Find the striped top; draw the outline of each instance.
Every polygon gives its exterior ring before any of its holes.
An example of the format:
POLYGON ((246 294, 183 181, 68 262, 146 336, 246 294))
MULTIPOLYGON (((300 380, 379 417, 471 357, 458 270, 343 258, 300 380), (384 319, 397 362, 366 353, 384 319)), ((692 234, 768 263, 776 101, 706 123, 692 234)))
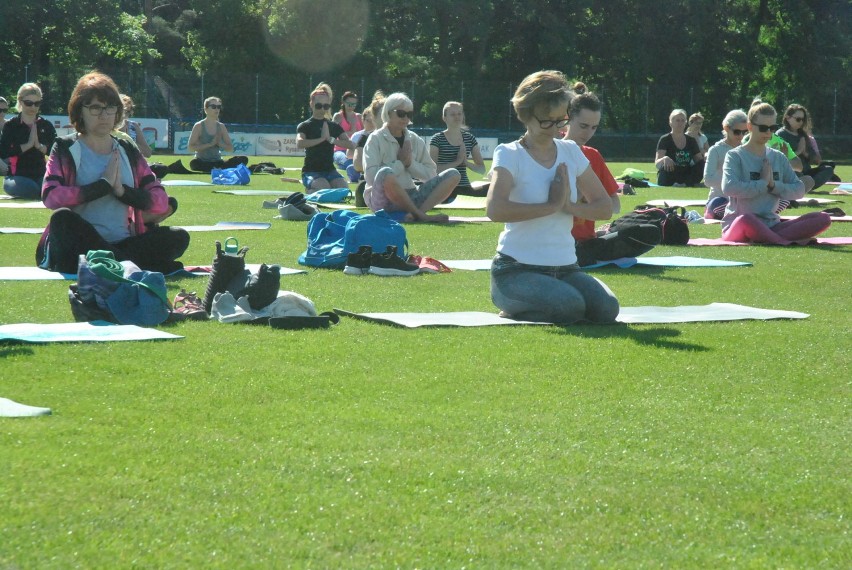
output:
MULTIPOLYGON (((440 132, 431 137, 430 146, 437 147, 439 151, 437 163, 440 165, 449 163, 453 167, 457 168, 461 176, 458 186, 470 186, 470 182, 468 178, 466 166, 459 166, 455 165, 459 151, 459 146, 450 144, 446 137, 444 132, 440 132)), ((470 157, 473 148, 479 144, 476 138, 470 131, 463 130, 462 134, 468 157, 470 157)))

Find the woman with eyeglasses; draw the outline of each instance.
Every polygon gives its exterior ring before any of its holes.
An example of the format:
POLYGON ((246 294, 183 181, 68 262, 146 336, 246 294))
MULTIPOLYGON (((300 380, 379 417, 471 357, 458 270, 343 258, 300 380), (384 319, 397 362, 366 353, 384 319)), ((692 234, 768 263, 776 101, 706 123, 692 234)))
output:
POLYGON ((812 177, 815 185, 808 191, 820 187, 834 177, 834 164, 822 161, 816 142, 812 135, 812 127, 809 112, 804 106, 797 104, 790 104, 785 112, 782 127, 775 133, 791 146, 802 163, 802 175, 812 177))
POLYGON ((729 200, 722 222, 722 239, 728 241, 787 245, 795 241, 808 240, 826 230, 832 224, 829 214, 822 212, 812 212, 791 220, 781 220, 778 211, 780 201, 801 199, 805 194, 805 185, 796 175, 786 156, 780 152, 767 146, 774 132, 779 127, 775 123, 777 116, 775 109, 767 103, 760 103, 749 108, 747 127, 751 133, 748 142, 729 151, 724 160, 722 184, 722 192, 729 200))
POLYGON ((658 175, 658 185, 663 186, 695 186, 699 184, 703 175, 704 161, 696 139, 685 134, 687 119, 687 113, 682 109, 674 109, 670 115, 669 120, 671 132, 661 137, 658 142, 655 161, 658 175))
POLYGON ((555 139, 560 129, 568 125, 568 111, 573 95, 563 74, 557 71, 540 71, 526 77, 519 85, 512 100, 516 115, 527 129, 518 141, 496 146, 493 160, 491 182, 487 199, 487 214, 492 220, 505 223, 491 268, 491 296, 501 315, 507 318, 568 324, 580 321, 613 323, 619 312, 618 300, 605 284, 579 270, 572 229, 574 218, 607 219, 612 215, 613 203, 578 145, 570 140, 555 139))
POLYGON ((448 198, 460 180, 459 171, 452 167, 439 173, 424 140, 409 129, 414 116, 413 103, 405 93, 398 92, 387 96, 381 111, 382 126, 369 136, 364 151, 364 163, 366 184, 364 197, 367 205, 373 211, 383 210, 397 213, 404 222, 446 222, 450 219, 444 214, 428 214, 430 210, 448 198))
POLYGON ((102 73, 92 72, 82 77, 74 88, 68 104, 68 116, 77 133, 58 138, 51 152, 42 190, 42 201, 54 211, 38 246, 36 260, 40 267, 64 273, 77 273, 79 256, 91 250, 104 250, 113 252, 117 261, 130 260, 142 269, 168 274, 183 267, 178 259, 189 245, 189 235, 184 229, 157 225, 173 212, 174 206, 136 146, 126 139, 114 137, 113 131, 123 121, 123 109, 117 86, 112 79, 102 73))
POLYGON ((708 151, 704 169, 704 182, 710 189, 705 209, 704 219, 716 219, 721 220, 724 215, 728 200, 722 192, 722 182, 724 159, 729 151, 740 146, 744 137, 748 132, 747 124, 748 118, 745 112, 739 108, 729 112, 722 121, 723 138, 711 147, 708 151))
POLYGON ((297 148, 305 149, 305 159, 302 170, 302 183, 309 192, 331 188, 347 188, 347 182, 334 166, 334 148, 354 149, 354 145, 349 139, 342 126, 330 119, 330 112, 332 97, 331 87, 321 82, 310 94, 309 101, 312 116, 297 126, 297 148))
POLYGON ((45 157, 49 152, 56 138, 56 131, 51 123, 39 115, 43 98, 41 88, 34 83, 26 83, 18 89, 16 108, 19 114, 6 122, 0 135, 0 158, 8 164, 8 170, 3 187, 5 192, 13 197, 36 200, 40 197, 41 187, 45 172, 45 157))
MULTIPOLYGON (((364 128, 363 116, 356 112, 358 101, 358 94, 347 90, 342 97, 340 110, 333 115, 332 120, 343 128, 344 132, 351 141, 354 134, 364 128)), ((334 162, 336 167, 346 171, 349 177, 349 182, 357 182, 360 178, 360 174, 355 169, 353 165, 353 151, 338 145, 334 146, 334 162)))
POLYGON ((234 147, 226 127, 219 119, 223 107, 221 98, 216 97, 209 97, 203 102, 205 118, 195 124, 192 129, 188 145, 189 150, 195 152, 195 157, 190 162, 190 167, 193 171, 210 173, 213 168, 233 168, 240 164, 248 164, 248 157, 239 155, 233 156, 226 160, 222 159, 222 152, 230 153, 234 151, 234 147))

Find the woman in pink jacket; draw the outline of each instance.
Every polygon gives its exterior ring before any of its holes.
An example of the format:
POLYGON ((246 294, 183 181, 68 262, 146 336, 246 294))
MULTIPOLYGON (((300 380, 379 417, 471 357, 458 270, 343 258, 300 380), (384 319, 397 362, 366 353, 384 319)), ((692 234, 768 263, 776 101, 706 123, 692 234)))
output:
POLYGON ((40 267, 65 273, 77 273, 79 255, 92 250, 106 250, 114 252, 116 260, 128 260, 147 270, 170 273, 183 267, 177 260, 189 245, 189 234, 181 228, 160 227, 158 223, 173 213, 178 203, 168 197, 147 163, 133 143, 116 139, 110 134, 122 121, 123 109, 117 86, 109 77, 95 71, 84 76, 78 81, 68 104, 69 118, 77 133, 58 139, 51 152, 42 188, 42 201, 54 211, 37 249, 36 260, 40 267))

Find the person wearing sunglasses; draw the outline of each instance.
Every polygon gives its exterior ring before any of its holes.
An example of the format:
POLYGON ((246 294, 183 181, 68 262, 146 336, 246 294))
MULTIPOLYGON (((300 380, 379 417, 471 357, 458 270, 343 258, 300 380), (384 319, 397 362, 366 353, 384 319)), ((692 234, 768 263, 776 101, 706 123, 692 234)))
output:
POLYGON ((209 173, 215 168, 233 168, 240 164, 248 164, 248 156, 236 155, 224 160, 221 152, 232 153, 234 148, 226 126, 219 119, 223 108, 222 101, 219 97, 209 97, 203 102, 205 118, 195 124, 192 129, 188 145, 190 151, 195 152, 195 156, 190 162, 190 167, 193 171, 209 173))
POLYGON ((539 71, 528 76, 520 83, 511 101, 518 118, 526 130, 518 141, 497 145, 494 153, 491 181, 486 202, 488 218, 505 223, 491 267, 491 297, 501 316, 508 318, 566 324, 582 321, 613 323, 619 312, 619 303, 607 285, 579 270, 572 228, 574 219, 608 219, 612 214, 613 203, 579 146, 572 141, 555 138, 568 123, 568 110, 573 96, 564 75, 557 71, 539 71))
POLYGON ((811 132, 812 128, 809 112, 805 107, 799 104, 790 104, 785 112, 782 127, 775 133, 792 147, 802 164, 801 175, 810 176, 814 181, 813 187, 809 191, 821 186, 833 178, 834 174, 834 164, 829 162, 823 162, 814 138, 811 132))
POLYGON ((332 98, 330 87, 322 83, 311 92, 309 99, 312 116, 297 126, 296 148, 305 149, 305 158, 302 170, 302 182, 306 189, 312 192, 318 190, 333 188, 347 188, 347 182, 334 166, 334 148, 354 149, 354 145, 344 131, 343 127, 329 118, 332 98))
MULTIPOLYGON (((582 267, 605 261, 628 257, 636 257, 648 252, 661 242, 662 237, 660 229, 652 224, 640 224, 618 231, 608 232, 598 235, 595 229, 595 221, 574 216, 572 234, 575 241, 578 265, 582 267)), ((564 138, 577 144, 589 162, 591 168, 603 186, 612 203, 612 213, 620 213, 619 185, 613 177, 602 156, 598 150, 586 145, 596 133, 601 120, 602 103, 595 94, 589 91, 584 83, 578 82, 571 88, 575 94, 569 108, 569 120, 564 138)))
MULTIPOLYGON (((356 112, 358 101, 358 94, 347 90, 342 97, 340 110, 333 115, 332 120, 341 126, 348 138, 354 142, 353 135, 364 128, 363 116, 356 112)), ((334 163, 336 167, 347 172, 350 182, 357 182, 360 178, 360 174, 355 169, 353 165, 353 150, 336 145, 334 148, 334 163)))
POLYGON ((722 191, 722 180, 724 159, 729 151, 740 146, 744 137, 748 132, 747 124, 748 118, 744 110, 738 109, 728 112, 722 122, 723 138, 713 145, 708 151, 704 169, 704 183, 710 188, 704 214, 705 219, 722 219, 728 202, 722 191))
POLYGON ((43 204, 54 211, 38 245, 36 259, 39 267, 64 273, 77 273, 79 256, 91 250, 113 251, 116 261, 130 260, 142 269, 168 274, 183 267, 178 259, 189 246, 190 235, 181 228, 159 226, 161 222, 172 213, 175 207, 136 146, 125 138, 117 138, 113 133, 123 120, 123 109, 118 89, 112 79, 98 71, 80 77, 71 95, 67 108, 69 119, 77 132, 57 139, 50 156, 42 190, 43 204))
POLYGON ((448 198, 460 181, 460 173, 454 168, 446 169, 439 174, 425 141, 409 129, 414 116, 413 103, 405 93, 398 92, 387 96, 381 112, 382 126, 369 136, 364 151, 364 163, 366 184, 364 197, 367 205, 373 211, 383 210, 397 214, 404 222, 447 222, 450 218, 444 214, 428 214, 430 210, 448 198))
POLYGON ((790 220, 781 220, 778 214, 780 201, 798 200, 806 194, 805 184, 798 178, 786 156, 780 152, 767 146, 778 126, 775 122, 777 118, 776 110, 767 103, 760 103, 749 108, 747 127, 751 133, 748 142, 727 152, 723 167, 722 192, 729 200, 722 222, 722 239, 728 241, 787 245, 795 241, 808 240, 825 231, 831 224, 830 215, 824 212, 812 212, 790 220))
POLYGON ((658 185, 663 186, 694 186, 699 185, 703 174, 704 162, 697 140, 685 134, 687 119, 687 113, 682 109, 674 109, 670 115, 669 120, 671 132, 661 137, 658 142, 655 161, 658 177, 658 185))
POLYGON ((5 192, 13 197, 35 200, 39 199, 45 171, 46 157, 56 138, 55 126, 39 115, 43 99, 41 88, 36 83, 26 83, 18 89, 16 108, 19 114, 5 122, 0 137, 0 158, 8 164, 8 170, 3 186, 5 192))

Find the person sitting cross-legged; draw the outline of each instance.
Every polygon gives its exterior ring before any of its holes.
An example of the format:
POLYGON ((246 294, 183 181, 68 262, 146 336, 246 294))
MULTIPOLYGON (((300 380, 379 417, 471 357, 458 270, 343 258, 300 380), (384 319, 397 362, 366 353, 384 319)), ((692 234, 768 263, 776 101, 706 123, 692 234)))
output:
POLYGON ((366 184, 365 193, 365 202, 373 211, 384 210, 391 212, 403 212, 404 221, 446 222, 450 219, 444 214, 427 214, 430 210, 450 196, 461 179, 457 169, 449 168, 439 174, 425 141, 408 128, 414 115, 413 104, 410 98, 403 93, 393 93, 387 97, 381 112, 383 126, 370 135, 364 150, 364 163, 366 184))
POLYGON ((331 120, 329 111, 331 107, 331 90, 326 84, 320 84, 310 95, 310 101, 312 116, 297 126, 297 148, 305 149, 305 159, 302 171, 302 182, 306 189, 311 192, 330 188, 347 188, 347 180, 336 170, 334 162, 334 146, 352 150, 354 146, 340 125, 331 120))

